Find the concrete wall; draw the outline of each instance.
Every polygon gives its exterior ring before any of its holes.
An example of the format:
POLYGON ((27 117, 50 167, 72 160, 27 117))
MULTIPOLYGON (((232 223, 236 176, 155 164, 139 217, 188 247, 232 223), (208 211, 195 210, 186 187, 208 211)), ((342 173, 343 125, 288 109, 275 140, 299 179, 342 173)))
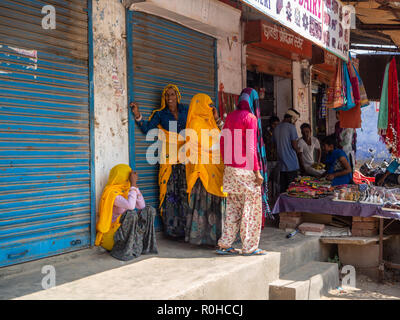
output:
POLYGON ((93 22, 94 44, 94 87, 95 131, 95 170, 96 192, 96 208, 98 208, 100 197, 107 180, 110 169, 114 166, 121 163, 129 164, 127 91, 126 74, 126 41, 122 36, 125 32, 125 9, 119 0, 93 0, 93 22))
POLYGON ((284 77, 274 76, 274 87, 276 107, 277 112, 276 113, 280 120, 282 121, 284 116, 288 109, 292 107, 293 103, 292 94, 292 79, 282 78, 284 77))
POLYGON ((235 94, 240 94, 242 89, 244 88, 243 84, 242 67, 242 50, 241 37, 239 36, 235 38, 229 37, 218 39, 217 44, 218 58, 217 56, 218 66, 218 83, 221 84, 222 83, 224 87, 224 92, 235 94))
MULTIPOLYGON (((96 209, 97 211, 102 192, 107 180, 110 169, 117 164, 122 163, 129 164, 128 108, 127 89, 126 40, 123 36, 125 32, 125 6, 118 0, 93 0, 93 6, 94 62, 95 146, 95 165, 96 209)), ((200 32, 213 35, 218 41, 218 76, 219 82, 224 84, 225 92, 239 94, 242 89, 242 56, 240 11, 215 0, 179 0, 163 1, 152 0, 139 4, 148 5, 140 9, 185 25, 200 32)))
POLYGON ((301 79, 301 72, 302 64, 301 62, 293 61, 293 107, 300 113, 300 117, 296 124, 298 131, 299 136, 300 134, 300 126, 305 122, 311 124, 311 109, 312 111, 311 102, 311 76, 310 79, 310 84, 304 85, 301 79))

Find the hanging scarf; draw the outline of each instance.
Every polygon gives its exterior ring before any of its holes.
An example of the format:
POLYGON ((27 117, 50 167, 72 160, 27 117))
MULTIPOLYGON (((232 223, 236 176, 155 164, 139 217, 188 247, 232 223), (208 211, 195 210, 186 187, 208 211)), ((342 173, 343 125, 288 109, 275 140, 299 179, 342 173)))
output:
MULTIPOLYGON (((105 187, 100 201, 99 210, 99 218, 96 227, 97 232, 95 245, 98 246, 102 244, 103 236, 109 232, 112 227, 112 220, 113 208, 115 199, 119 195, 123 196, 127 199, 131 184, 129 178, 130 174, 133 170, 127 165, 123 164, 119 164, 111 169, 106 187, 105 187)), ((119 223, 119 219, 113 223, 113 225, 119 223)))
POLYGON ((342 67, 343 71, 342 75, 343 77, 343 90, 346 100, 345 98, 343 106, 336 108, 336 110, 347 111, 355 107, 355 102, 353 93, 353 89, 350 78, 348 67, 348 65, 344 63, 342 63, 342 67))
POLYGON ((383 79, 381 95, 380 102, 378 120, 378 131, 380 136, 385 136, 388 125, 388 83, 390 62, 386 66, 383 79))
POLYGON ((264 213, 262 223, 262 227, 264 227, 265 221, 265 217, 274 218, 271 212, 268 202, 268 187, 267 164, 265 146, 263 141, 262 126, 260 112, 259 99, 257 91, 251 88, 245 88, 242 92, 239 98, 239 102, 238 109, 241 103, 246 102, 248 103, 250 109, 249 111, 256 117, 258 121, 257 140, 257 146, 258 158, 260 162, 260 173, 264 179, 261 188, 262 192, 263 208, 264 213))
POLYGON ((331 86, 328 87, 327 92, 327 102, 326 106, 329 108, 335 108, 342 107, 345 103, 344 98, 345 100, 345 96, 343 92, 343 76, 342 78, 343 70, 342 65, 343 63, 341 59, 338 59, 338 63, 336 67, 336 70, 334 79, 331 85, 331 86))
POLYGON ((367 96, 365 87, 361 78, 353 63, 352 67, 356 75, 358 80, 358 84, 360 99, 359 103, 361 108, 365 107, 369 105, 369 101, 367 96))
POLYGON ((222 187, 224 167, 224 163, 221 161, 219 149, 213 152, 213 146, 218 145, 220 132, 213 115, 213 108, 209 106, 212 102, 211 98, 205 94, 196 94, 191 101, 187 121, 186 129, 193 130, 193 136, 189 135, 190 140, 184 145, 193 151, 196 158, 186 163, 187 192, 190 200, 191 191, 199 177, 207 192, 216 196, 222 197, 226 197, 226 193, 222 193, 222 187), (207 135, 207 139, 203 139, 202 130, 208 130, 214 136, 207 135), (203 159, 207 159, 208 163, 204 163, 203 159))
POLYGON ((389 70, 388 91, 388 126, 385 139, 387 147, 393 149, 392 154, 396 157, 400 157, 400 139, 398 139, 398 134, 400 134, 400 126, 399 122, 400 118, 399 109, 398 83, 397 71, 395 58, 393 58, 390 64, 389 70))

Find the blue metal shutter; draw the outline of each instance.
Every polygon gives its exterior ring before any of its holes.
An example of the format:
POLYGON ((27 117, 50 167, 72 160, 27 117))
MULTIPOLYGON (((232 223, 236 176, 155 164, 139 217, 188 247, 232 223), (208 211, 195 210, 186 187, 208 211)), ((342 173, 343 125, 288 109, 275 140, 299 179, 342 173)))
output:
POLYGON ((55 0, 51 1, 1 0, 0 5, 0 267, 79 249, 90 245, 91 198, 90 171, 89 86, 88 65, 88 24, 87 1, 74 0, 70 1, 55 0), (42 8, 46 5, 53 5, 56 9, 56 30, 46 30, 42 28, 42 8))
MULTIPOLYGON (((161 93, 165 86, 171 83, 178 86, 182 95, 182 103, 189 105, 191 98, 198 93, 204 93, 209 95, 217 105, 216 96, 217 81, 216 70, 216 39, 175 23, 155 16, 134 11, 129 11, 127 20, 128 28, 128 74, 129 100, 139 102, 141 112, 146 120, 152 112, 160 107, 161 93)), ((143 193, 146 203, 158 208, 159 204, 158 171, 158 165, 149 165, 146 159, 146 150, 154 142, 147 142, 145 136, 135 124, 130 111, 130 154, 131 164, 139 174, 139 187, 143 193)))

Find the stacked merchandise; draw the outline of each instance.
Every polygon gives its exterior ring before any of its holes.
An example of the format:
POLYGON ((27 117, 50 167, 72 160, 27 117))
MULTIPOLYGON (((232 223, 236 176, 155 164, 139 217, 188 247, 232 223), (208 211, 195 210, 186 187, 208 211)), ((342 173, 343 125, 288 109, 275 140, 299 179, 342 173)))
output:
POLYGON ((353 62, 351 56, 349 56, 349 61, 346 63, 339 59, 335 75, 332 84, 327 91, 327 107, 335 110, 340 111, 339 116, 340 124, 341 128, 361 128, 361 108, 369 105, 369 103, 363 83, 353 62))
POLYGON ((400 140, 398 137, 400 133, 400 123, 399 100, 398 80, 395 57, 387 65, 385 71, 382 85, 382 89, 378 120, 378 131, 382 140, 386 145, 393 157, 400 158, 400 140))
POLYGON ((318 180, 313 177, 300 177, 290 184, 287 192, 289 196, 300 198, 306 198, 313 199, 322 198, 332 194, 333 190, 331 186, 329 181, 325 180, 318 180))

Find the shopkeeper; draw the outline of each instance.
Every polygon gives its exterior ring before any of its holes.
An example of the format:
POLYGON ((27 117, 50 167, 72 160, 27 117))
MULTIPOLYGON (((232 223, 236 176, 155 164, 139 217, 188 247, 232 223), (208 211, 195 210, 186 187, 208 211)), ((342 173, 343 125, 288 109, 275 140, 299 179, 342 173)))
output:
POLYGON ((351 167, 346 153, 342 150, 336 147, 336 138, 332 135, 325 138, 322 143, 322 147, 326 154, 326 158, 325 162, 327 169, 326 175, 326 179, 331 181, 332 186, 342 185, 346 184, 350 184, 352 181, 351 167))
POLYGON ((381 186, 385 183, 387 183, 399 185, 400 183, 400 174, 395 173, 398 168, 399 168, 400 164, 399 160, 395 159, 391 163, 384 174, 378 174, 376 177, 376 185, 381 186))

